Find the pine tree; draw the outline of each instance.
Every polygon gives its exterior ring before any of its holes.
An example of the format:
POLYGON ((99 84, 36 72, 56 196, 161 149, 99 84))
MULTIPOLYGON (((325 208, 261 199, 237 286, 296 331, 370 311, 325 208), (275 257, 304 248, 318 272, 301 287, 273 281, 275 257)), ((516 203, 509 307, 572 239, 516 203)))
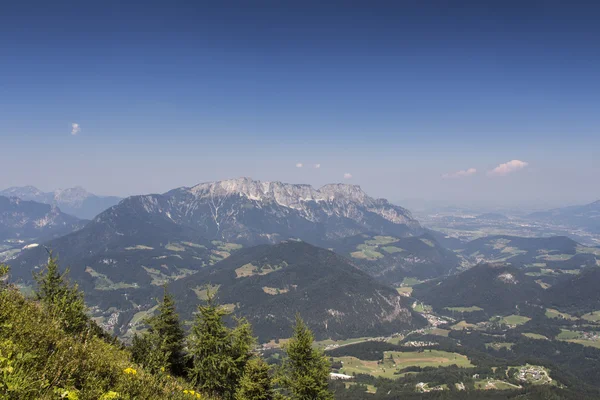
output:
POLYGON ((77 285, 72 285, 64 278, 68 273, 68 269, 61 275, 57 259, 50 251, 48 263, 43 271, 34 276, 38 285, 38 290, 36 294, 37 299, 41 301, 51 315, 59 320, 64 330, 68 333, 82 333, 90 327, 90 320, 85 312, 86 308, 84 300, 83 293, 79 290, 77 285))
POLYGON ((149 326, 148 336, 147 338, 153 351, 155 354, 149 354, 154 360, 148 362, 158 368, 167 368, 172 373, 176 375, 181 375, 184 371, 184 346, 185 336, 184 331, 175 308, 175 302, 172 296, 167 290, 166 286, 164 286, 163 298, 159 305, 157 314, 146 321, 149 326))
POLYGON ((330 370, 330 366, 329 362, 322 352, 312 347, 314 338, 312 333, 308 327, 301 318, 297 314, 293 337, 285 346, 286 356, 278 373, 278 381, 281 386, 289 395, 292 400, 328 400, 333 399, 333 395, 328 389, 328 383, 330 370))
POLYGON ((259 357, 252 357, 246 364, 243 375, 235 393, 235 400, 272 400, 274 397, 273 385, 271 377, 269 374, 269 366, 264 360, 259 357))
POLYGON ((235 391, 243 374, 246 364, 250 358, 252 349, 255 341, 252 335, 250 323, 243 319, 237 320, 237 326, 232 330, 225 325, 224 318, 230 314, 226 309, 217 305, 212 295, 208 292, 208 299, 205 305, 200 304, 189 342, 189 351, 193 364, 189 371, 189 378, 204 392, 221 397, 227 400, 234 398, 235 391))

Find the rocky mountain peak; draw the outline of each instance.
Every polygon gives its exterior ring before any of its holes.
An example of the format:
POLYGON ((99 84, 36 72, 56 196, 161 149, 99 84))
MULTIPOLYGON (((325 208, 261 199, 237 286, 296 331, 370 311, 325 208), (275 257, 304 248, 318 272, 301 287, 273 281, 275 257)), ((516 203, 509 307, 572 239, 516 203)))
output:
POLYGON ((93 195, 80 186, 76 186, 76 187, 64 189, 58 189, 53 192, 55 202, 60 204, 75 205, 79 205, 86 199, 93 195))
POLYGON ((198 198, 211 197, 217 196, 222 197, 237 195, 256 201, 274 201, 280 205, 295 208, 301 203, 310 201, 319 202, 324 201, 329 202, 337 200, 343 200, 361 203, 370 203, 375 202, 359 186, 343 184, 329 184, 317 189, 307 184, 290 184, 277 181, 258 181, 245 177, 199 184, 188 190, 198 198))
POLYGON ((23 187, 11 187, 1 191, 0 194, 9 197, 18 197, 24 200, 32 200, 39 196, 43 196, 45 194, 34 186, 25 186, 23 187))

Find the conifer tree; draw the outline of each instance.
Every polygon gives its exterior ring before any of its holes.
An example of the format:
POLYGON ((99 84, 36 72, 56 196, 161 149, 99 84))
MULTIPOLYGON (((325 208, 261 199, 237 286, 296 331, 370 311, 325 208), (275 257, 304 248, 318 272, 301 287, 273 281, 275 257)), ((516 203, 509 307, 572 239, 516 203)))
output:
POLYGON ((330 370, 330 366, 329 362, 322 352, 312 347, 314 338, 312 333, 308 327, 301 318, 297 314, 293 337, 290 340, 284 347, 286 355, 281 367, 278 372, 278 381, 281 386, 293 400, 328 400, 333 399, 333 395, 328 389, 328 382, 330 370))
POLYGON ((235 400, 273 400, 274 396, 273 385, 271 376, 269 374, 269 366, 264 360, 259 357, 252 357, 246 364, 242 378, 241 378, 235 394, 235 400))
POLYGON ((82 292, 79 290, 77 285, 72 285, 64 278, 68 273, 68 269, 61 275, 57 259, 58 258, 54 257, 50 251, 48 263, 43 271, 34 276, 38 285, 38 290, 36 296, 45 306, 47 310, 52 316, 60 320, 62 327, 67 333, 83 333, 90 325, 90 320, 85 312, 86 308, 82 292))
POLYGON ((170 371, 177 375, 181 375, 184 371, 184 346, 185 336, 184 331, 175 308, 175 302, 171 294, 167 291, 167 287, 164 286, 163 298, 158 308, 158 314, 148 319, 150 337, 155 343, 156 348, 160 354, 158 358, 166 360, 167 365, 170 371))
POLYGON ((231 329, 226 326, 224 318, 231 313, 216 303, 212 294, 209 291, 207 303, 199 306, 191 336, 188 340, 190 356, 193 364, 189 371, 189 376, 195 385, 205 392, 228 400, 233 399, 236 389, 243 374, 246 364, 252 355, 251 351, 255 341, 253 337, 250 324, 244 319, 238 319, 236 328, 231 329))

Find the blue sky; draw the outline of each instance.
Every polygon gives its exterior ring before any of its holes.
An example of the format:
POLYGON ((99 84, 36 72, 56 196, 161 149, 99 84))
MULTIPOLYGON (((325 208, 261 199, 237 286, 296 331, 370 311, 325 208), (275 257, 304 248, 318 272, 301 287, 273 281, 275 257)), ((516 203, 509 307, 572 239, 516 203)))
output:
POLYGON ((600 111, 600 9, 585 2, 530 1, 511 2, 375 1, 353 2, 269 1, 193 2, 60 2, 25 1, 4 4, 0 17, 0 150, 6 167, 0 171, 0 187, 33 184, 43 189, 81 185, 98 193, 123 195, 161 191, 202 181, 241 176, 318 185, 339 181, 361 184, 369 193, 394 199, 415 198, 472 204, 545 206, 586 202, 599 198, 600 111), (512 159, 528 164, 500 175, 489 172, 512 159), (74 122, 80 129, 72 136, 74 122))

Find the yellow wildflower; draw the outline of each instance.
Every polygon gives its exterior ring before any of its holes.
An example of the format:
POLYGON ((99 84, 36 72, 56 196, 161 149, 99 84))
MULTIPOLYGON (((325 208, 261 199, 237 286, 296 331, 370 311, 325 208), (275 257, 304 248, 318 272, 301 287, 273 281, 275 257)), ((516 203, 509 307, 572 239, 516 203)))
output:
POLYGON ((137 373, 138 372, 134 369, 130 367, 126 368, 123 372, 126 374, 131 375, 136 375, 137 373))

